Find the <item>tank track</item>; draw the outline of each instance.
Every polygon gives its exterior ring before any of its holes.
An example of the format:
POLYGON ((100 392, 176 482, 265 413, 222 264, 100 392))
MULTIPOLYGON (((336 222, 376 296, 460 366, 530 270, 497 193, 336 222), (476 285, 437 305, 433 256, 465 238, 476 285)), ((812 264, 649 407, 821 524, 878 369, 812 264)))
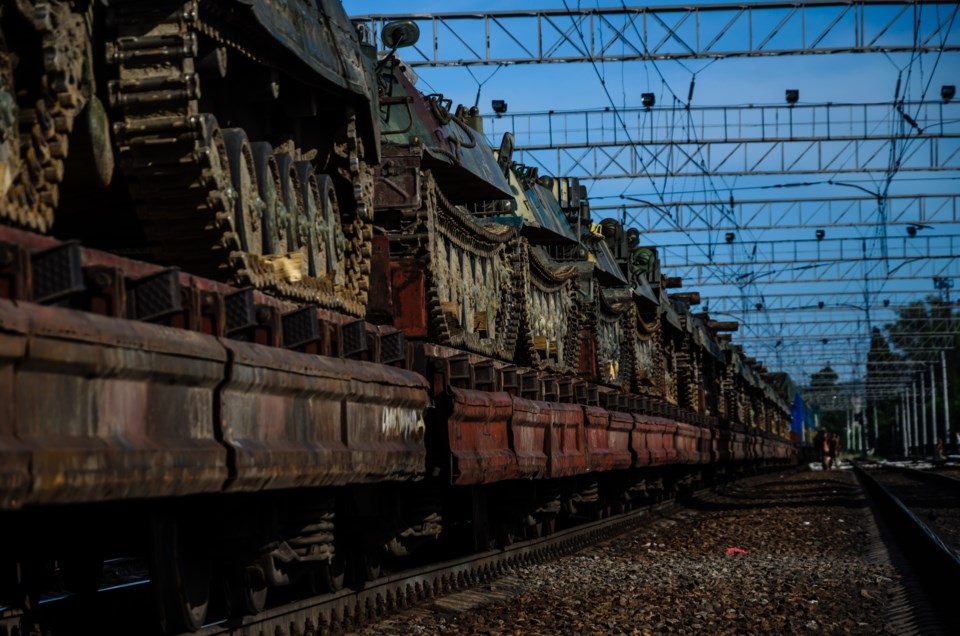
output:
MULTIPOLYGON (((200 82, 195 67, 199 35, 216 32, 214 28, 201 21, 196 0, 150 2, 127 1, 111 3, 111 20, 117 36, 108 46, 108 60, 117 66, 117 79, 110 82, 111 104, 122 111, 122 120, 113 126, 121 165, 130 182, 130 190, 145 232, 158 260, 178 265, 187 271, 265 290, 287 299, 306 302, 360 316, 365 309, 372 232, 354 121, 348 128, 346 149, 351 180, 354 184, 356 213, 341 225, 346 240, 344 260, 346 279, 341 286, 323 277, 294 276, 278 271, 274 260, 252 249, 244 250, 233 210, 240 190, 232 183, 224 137, 214 116, 199 112, 200 82)), ((256 230, 261 221, 255 216, 243 222, 256 230)))
POLYGON ((518 240, 511 229, 504 226, 478 224, 467 212, 451 203, 443 194, 430 173, 426 172, 422 181, 424 204, 418 212, 429 236, 430 268, 428 276, 427 302, 432 334, 438 344, 458 348, 509 361, 514 359, 519 329, 518 294, 514 273, 521 264, 518 240), (474 296, 445 301, 454 293, 450 288, 458 273, 449 271, 446 259, 440 259, 442 249, 471 257, 471 267, 479 261, 484 284, 483 289, 492 290, 493 296, 483 299, 478 297, 482 289, 459 290, 465 297, 468 290, 474 296), (476 324, 464 326, 461 317, 468 322, 482 320, 487 324, 487 330, 475 330, 476 324), (486 315, 489 311, 494 314, 492 320, 486 315), (453 310, 465 312, 458 317, 453 310), (491 324, 493 335, 489 335, 491 324))
POLYGON ((39 53, 43 74, 28 86, 15 87, 14 81, 13 55, 7 53, 5 38, 0 46, 0 73, 3 85, 13 90, 3 92, 12 100, 16 100, 17 91, 22 90, 21 103, 7 103, 6 113, 0 113, 7 121, 1 122, 8 160, 9 171, 4 183, 0 219, 5 223, 41 232, 49 232, 54 220, 54 213, 59 201, 59 186, 64 176, 64 160, 69 152, 68 136, 83 105, 80 87, 85 57, 86 40, 83 17, 70 11, 66 3, 54 1, 29 3, 24 1, 4 7, 6 11, 19 11, 36 32, 30 36, 39 39, 39 53))
POLYGON ((560 266, 523 240, 520 245, 522 265, 517 271, 516 287, 520 295, 521 327, 519 356, 524 363, 542 369, 548 369, 563 373, 575 368, 579 354, 579 313, 576 300, 576 279, 578 272, 576 266, 560 266), (545 329, 543 325, 537 326, 538 321, 555 325, 559 333, 552 346, 556 351, 556 362, 540 354, 544 346, 551 347, 542 333, 545 329))
POLYGON ((625 336, 631 326, 628 321, 632 316, 627 306, 614 306, 607 302, 600 291, 593 307, 596 329, 597 355, 598 369, 601 383, 627 392, 633 385, 633 355, 632 340, 625 336), (609 368, 603 367, 610 364, 609 368))

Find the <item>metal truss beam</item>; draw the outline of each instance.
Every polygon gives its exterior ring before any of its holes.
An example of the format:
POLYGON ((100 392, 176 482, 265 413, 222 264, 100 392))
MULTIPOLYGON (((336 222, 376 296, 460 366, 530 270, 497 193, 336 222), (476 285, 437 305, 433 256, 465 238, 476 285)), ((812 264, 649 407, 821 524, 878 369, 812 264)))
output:
POLYGON ((416 20, 422 33, 421 42, 406 50, 405 61, 412 66, 502 65, 532 63, 722 58, 808 54, 958 50, 960 39, 956 31, 949 28, 958 10, 955 2, 895 2, 888 0, 854 0, 850 1, 809 0, 793 2, 752 2, 732 4, 611 8, 587 8, 572 10, 522 10, 487 12, 356 16, 377 38, 386 22, 401 19, 416 20))
POLYGON ((498 145, 503 134, 509 132, 513 135, 516 147, 530 151, 556 148, 607 147, 635 144, 656 145, 745 144, 760 142, 878 140, 905 138, 957 137, 960 129, 960 102, 926 101, 922 102, 836 103, 782 105, 670 106, 647 108, 600 109, 529 112, 500 116, 490 115, 485 118, 484 129, 491 143, 498 145))
POLYGON ((754 231, 817 228, 850 228, 879 227, 877 220, 882 206, 887 226, 932 225, 960 223, 960 193, 939 194, 900 194, 881 197, 852 196, 738 200, 712 200, 672 201, 657 203, 624 196, 630 202, 619 205, 592 205, 591 210, 595 218, 614 216, 628 225, 641 228, 643 234, 676 233, 680 227, 686 234, 709 231, 726 232, 748 228, 754 231))
POLYGON ((862 286, 879 281, 894 281, 923 280, 930 282, 933 277, 942 276, 947 272, 956 271, 960 260, 960 252, 947 255, 921 255, 904 260, 889 270, 891 274, 884 274, 881 263, 882 259, 867 259, 863 261, 856 259, 815 262, 778 268, 765 266, 759 271, 752 270, 720 271, 714 265, 697 265, 682 267, 664 266, 670 275, 682 277, 684 285, 695 288, 725 286, 744 288, 754 285, 792 284, 801 283, 820 284, 829 282, 858 283, 862 286), (872 261, 878 270, 864 272, 864 268, 872 261))
POLYGON ((929 296, 934 295, 935 291, 932 286, 925 289, 915 286, 911 289, 899 290, 884 290, 880 292, 871 292, 867 295, 873 300, 865 305, 863 290, 784 293, 763 293, 762 298, 763 308, 756 309, 756 300, 753 296, 701 294, 702 301, 698 309, 708 312, 712 315, 731 315, 738 318, 755 315, 781 313, 793 313, 799 311, 815 311, 821 316, 826 312, 856 313, 861 316, 867 310, 872 312, 893 311, 904 308, 929 296), (853 301, 837 303, 837 299, 853 301), (883 301, 890 301, 885 306, 883 301))
POLYGON ((520 163, 540 169, 549 174, 578 177, 583 180, 606 180, 642 178, 748 176, 875 173, 950 172, 960 170, 960 142, 954 137, 926 136, 898 136, 891 141, 872 139, 782 141, 757 139, 730 143, 710 143, 647 144, 627 141, 586 146, 576 145, 536 149, 518 148, 513 157, 520 163), (897 156, 896 167, 890 164, 891 156, 897 156))
POLYGON ((823 264, 855 261, 861 263, 873 261, 951 258, 960 257, 960 235, 938 235, 889 237, 885 239, 850 237, 841 238, 762 240, 737 243, 732 236, 730 242, 709 245, 686 243, 659 246, 662 266, 670 269, 671 273, 683 268, 751 267, 771 265, 823 264), (710 260, 703 260, 705 250, 710 260))

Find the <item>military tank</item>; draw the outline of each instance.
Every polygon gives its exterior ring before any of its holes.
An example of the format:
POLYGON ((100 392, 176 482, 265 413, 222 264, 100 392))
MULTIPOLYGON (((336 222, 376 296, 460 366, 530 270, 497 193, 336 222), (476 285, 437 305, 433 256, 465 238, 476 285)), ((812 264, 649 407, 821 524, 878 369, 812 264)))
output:
POLYGON ((82 239, 87 244, 143 256, 200 275, 267 290, 280 296, 362 316, 365 310, 371 250, 373 202, 373 166, 379 162, 378 105, 373 69, 339 0, 268 2, 264 0, 161 0, 157 2, 84 0, 20 0, 3 4, 0 24, 0 220, 6 224, 82 239), (96 197, 84 196, 92 184, 103 191, 96 197))

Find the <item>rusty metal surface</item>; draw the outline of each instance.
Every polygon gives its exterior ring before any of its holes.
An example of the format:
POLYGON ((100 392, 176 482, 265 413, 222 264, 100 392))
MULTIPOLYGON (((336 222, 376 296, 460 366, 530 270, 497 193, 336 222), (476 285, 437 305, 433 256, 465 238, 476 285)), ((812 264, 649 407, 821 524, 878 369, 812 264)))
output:
POLYGON ((223 377, 226 355, 215 338, 177 329, 22 303, 17 310, 29 321, 28 345, 15 370, 14 434, 30 452, 32 484, 25 503, 73 503, 124 498, 169 496, 218 491, 227 476, 226 453, 213 434, 214 390, 223 377))
POLYGON ((422 414, 427 404, 426 382, 417 374, 388 366, 314 355, 223 339, 223 346, 231 352, 231 374, 221 390, 220 422, 225 443, 233 449, 237 470, 228 489, 243 491, 330 485, 422 477, 425 469, 422 414))
POLYGON ((512 447, 517 458, 519 478, 541 478, 546 475, 548 462, 546 451, 547 432, 552 422, 552 405, 548 403, 512 396, 512 416, 510 424, 512 447))
POLYGON ((680 464, 695 464, 700 462, 699 444, 700 438, 700 428, 686 423, 678 422, 676 425, 675 446, 677 453, 677 459, 680 464))
POLYGON ((638 433, 637 442, 642 438, 649 456, 649 465, 658 466, 673 462, 677 456, 674 441, 676 423, 661 417, 642 415, 636 415, 635 419, 638 433))
POLYGON ((425 262, 419 261, 405 261, 391 263, 391 283, 394 313, 393 314, 393 326, 404 331, 408 339, 425 338, 428 332, 428 317, 426 296, 427 290, 427 275, 425 262))
POLYGON ((396 146, 391 144, 384 146, 381 164, 375 168, 374 201, 375 209, 402 209, 417 210, 421 205, 421 169, 422 153, 419 149, 403 146, 396 146))
POLYGON ((554 478, 586 473, 590 469, 585 447, 584 415, 582 406, 574 404, 555 403, 550 405, 552 419, 548 435, 548 477, 554 478))
POLYGON ((512 410, 511 395, 499 392, 490 392, 448 387, 448 393, 450 413, 447 419, 447 424, 452 465, 451 478, 452 483, 463 485, 489 483, 517 477, 518 469, 515 456, 510 447, 508 425, 512 410))
POLYGON ((28 323, 25 316, 17 310, 15 305, 9 301, 0 299, 0 509, 16 508, 21 505, 29 485, 29 450, 16 438, 16 387, 15 378, 16 366, 24 356, 26 351, 28 323))
POLYGON ((608 411, 602 408, 593 406, 584 406, 586 443, 589 460, 590 471, 609 471, 629 468, 633 460, 630 448, 631 431, 634 427, 634 417, 628 414, 608 411))

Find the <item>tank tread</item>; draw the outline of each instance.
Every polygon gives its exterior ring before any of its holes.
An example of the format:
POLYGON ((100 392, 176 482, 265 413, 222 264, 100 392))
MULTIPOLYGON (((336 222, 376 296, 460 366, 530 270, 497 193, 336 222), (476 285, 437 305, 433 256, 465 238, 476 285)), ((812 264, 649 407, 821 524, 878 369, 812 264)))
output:
POLYGON ((85 59, 85 36, 83 17, 71 11, 67 3, 37 0, 8 7, 10 11, 31 11, 30 15, 22 15, 32 26, 38 39, 43 73, 27 86, 15 87, 11 56, 6 53, 5 39, 0 47, 0 76, 3 86, 10 87, 8 110, 10 136, 4 140, 8 155, 8 177, 4 179, 0 201, 0 220, 13 225, 42 232, 49 231, 54 221, 54 212, 59 201, 59 186, 64 176, 64 162, 69 150, 68 135, 72 132, 75 120, 84 103, 79 87, 85 59), (12 104, 19 91, 22 103, 12 104))
POLYGON ((419 223, 427 229, 431 266, 428 275, 427 302, 432 334, 438 344, 464 349, 503 360, 514 360, 519 326, 518 298, 511 260, 517 257, 518 240, 512 229, 498 225, 484 225, 477 222, 467 212, 451 203, 437 186, 431 173, 425 172, 421 181, 423 205, 418 212, 419 223), (483 293, 478 284, 471 298, 464 290, 464 297, 455 299, 453 308, 441 300, 454 294, 450 287, 461 284, 456 271, 451 273, 446 260, 439 257, 447 249, 469 259, 475 276, 476 272, 475 262, 482 261, 480 267, 484 290, 492 290, 493 297, 477 298, 483 293), (493 326, 494 335, 481 335, 487 330, 460 323, 464 315, 467 321, 486 321, 486 327, 493 326), (487 311, 495 314, 492 321, 487 318, 487 311), (468 313, 453 315, 462 311, 468 313))
POLYGON ((523 240, 520 251, 521 257, 516 269, 518 300, 521 315, 520 358, 535 367, 564 373, 575 367, 579 353, 579 314, 576 298, 576 278, 579 272, 575 266, 557 264, 523 240), (552 346, 558 348, 556 360, 551 360, 549 354, 542 356, 540 351, 551 346, 549 342, 538 341, 534 322, 542 321, 554 325, 558 336, 552 346))
POLYGON ((233 210, 238 194, 232 183, 224 141, 214 116, 199 112, 200 83, 195 68, 199 34, 216 36, 216 27, 202 22, 196 0, 168 0, 152 3, 127 0, 111 3, 110 18, 117 36, 107 47, 107 59, 118 66, 118 77, 109 83, 111 105, 121 110, 124 118, 113 126, 121 164, 126 173, 144 231, 160 261, 174 263, 198 275, 222 279, 274 293, 286 299, 315 304, 361 317, 365 310, 372 240, 368 197, 365 193, 355 122, 348 124, 345 163, 358 200, 352 203, 358 212, 344 217, 346 283, 340 286, 323 277, 302 276, 298 281, 282 277, 269 257, 244 249, 233 210), (143 25, 152 25, 145 34, 143 25))

